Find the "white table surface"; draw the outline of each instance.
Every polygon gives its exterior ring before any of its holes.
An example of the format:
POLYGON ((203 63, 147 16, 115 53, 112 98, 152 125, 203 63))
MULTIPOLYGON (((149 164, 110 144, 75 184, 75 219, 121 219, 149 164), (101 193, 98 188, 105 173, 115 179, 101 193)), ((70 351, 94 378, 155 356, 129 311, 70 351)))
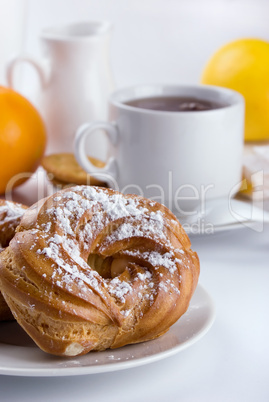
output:
POLYGON ((200 282, 212 296, 216 307, 216 319, 210 331, 196 343, 187 349, 169 358, 140 367, 109 373, 70 377, 60 377, 52 378, 0 376, 0 401, 28 401, 59 401, 130 402, 134 401, 161 402, 177 401, 184 402, 220 402, 224 401, 265 402, 269 401, 269 263, 269 226, 265 225, 261 233, 249 228, 236 229, 211 235, 192 237, 193 249, 198 252, 201 263, 201 271, 200 282))

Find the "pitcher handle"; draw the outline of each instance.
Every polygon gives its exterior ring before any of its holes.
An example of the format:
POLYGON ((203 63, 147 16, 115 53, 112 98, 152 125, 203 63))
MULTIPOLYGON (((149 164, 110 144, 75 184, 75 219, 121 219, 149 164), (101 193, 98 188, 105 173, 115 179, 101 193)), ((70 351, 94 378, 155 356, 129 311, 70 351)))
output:
POLYGON ((31 64, 34 68, 37 71, 41 86, 43 88, 46 86, 49 80, 49 70, 45 63, 29 56, 25 55, 18 55, 20 56, 16 56, 9 61, 7 65, 6 71, 6 75, 8 86, 14 89, 14 72, 16 67, 19 63, 24 62, 31 64))
POLYGON ((118 143, 119 138, 119 134, 116 123, 112 122, 96 121, 91 123, 87 123, 79 127, 76 133, 74 145, 74 151, 76 159, 80 166, 88 173, 96 176, 101 179, 109 185, 115 187, 115 182, 118 178, 118 165, 116 160, 114 157, 110 157, 104 167, 100 168, 93 165, 90 161, 86 152, 86 141, 89 136, 96 130, 103 129, 108 137, 110 144, 110 149, 118 143))

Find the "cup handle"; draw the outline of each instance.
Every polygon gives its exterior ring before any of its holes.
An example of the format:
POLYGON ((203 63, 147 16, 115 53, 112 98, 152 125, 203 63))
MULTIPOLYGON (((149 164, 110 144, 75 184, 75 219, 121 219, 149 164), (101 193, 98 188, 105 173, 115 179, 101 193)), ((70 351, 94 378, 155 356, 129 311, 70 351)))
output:
POLYGON ((14 72, 17 65, 22 62, 25 62, 30 64, 34 67, 38 74, 41 85, 43 89, 49 81, 49 72, 47 66, 43 63, 29 56, 24 55, 20 55, 13 58, 8 62, 6 70, 6 76, 7 82, 9 87, 14 88, 14 72))
POLYGON ((116 160, 113 156, 109 158, 106 164, 103 168, 99 168, 93 165, 90 161, 86 153, 86 140, 94 131, 99 129, 103 129, 107 135, 110 143, 110 149, 117 145, 119 138, 119 134, 118 129, 116 123, 112 122, 96 121, 97 122, 87 123, 79 127, 76 133, 74 145, 74 151, 76 159, 80 166, 87 172, 92 175, 98 176, 101 180, 105 182, 109 185, 115 186, 115 182, 118 178, 118 165, 116 160))

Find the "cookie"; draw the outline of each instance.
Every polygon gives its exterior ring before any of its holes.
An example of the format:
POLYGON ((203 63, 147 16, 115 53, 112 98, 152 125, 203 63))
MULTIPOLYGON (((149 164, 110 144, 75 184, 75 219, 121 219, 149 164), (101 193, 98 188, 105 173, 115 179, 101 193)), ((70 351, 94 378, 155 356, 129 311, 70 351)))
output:
MULTIPOLYGON (((94 185, 105 186, 105 183, 93 177, 82 169, 76 160, 74 155, 70 153, 60 153, 58 154, 52 154, 44 157, 41 162, 42 167, 45 169, 51 178, 49 177, 53 183, 61 184, 63 186, 69 183, 80 185, 94 185)), ((104 167, 105 163, 93 157, 89 157, 90 162, 95 166, 100 168, 104 167)))

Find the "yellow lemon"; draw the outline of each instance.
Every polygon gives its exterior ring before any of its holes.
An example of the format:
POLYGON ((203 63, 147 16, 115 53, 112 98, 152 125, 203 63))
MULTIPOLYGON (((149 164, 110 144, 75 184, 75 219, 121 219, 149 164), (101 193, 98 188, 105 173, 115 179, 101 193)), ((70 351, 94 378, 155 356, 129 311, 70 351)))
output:
POLYGON ((201 82, 207 84, 221 86, 233 89, 239 92, 244 96, 246 104, 245 131, 245 141, 259 141, 269 139, 269 42, 258 39, 241 39, 229 43, 218 50, 209 61, 203 72, 201 82))

